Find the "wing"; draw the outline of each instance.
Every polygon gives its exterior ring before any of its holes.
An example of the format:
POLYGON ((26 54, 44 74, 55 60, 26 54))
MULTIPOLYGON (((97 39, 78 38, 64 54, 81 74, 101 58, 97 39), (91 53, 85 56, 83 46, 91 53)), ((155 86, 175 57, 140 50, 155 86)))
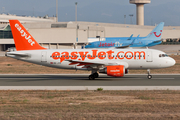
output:
POLYGON ((117 49, 126 48, 130 47, 130 44, 126 46, 124 46, 114 47, 117 49))
POLYGON ((85 61, 71 60, 65 60, 70 62, 69 66, 70 65, 73 65, 82 66, 82 68, 85 68, 98 69, 104 68, 106 66, 111 66, 120 65, 124 65, 126 69, 127 68, 129 67, 128 63, 124 62, 113 62, 99 61, 85 61))
MULTIPOLYGON (((137 39, 132 40, 132 41, 129 45, 123 46, 115 47, 116 49, 127 48, 134 44, 134 41, 137 39)), ((138 40, 139 36, 138 34, 137 38, 138 40)))

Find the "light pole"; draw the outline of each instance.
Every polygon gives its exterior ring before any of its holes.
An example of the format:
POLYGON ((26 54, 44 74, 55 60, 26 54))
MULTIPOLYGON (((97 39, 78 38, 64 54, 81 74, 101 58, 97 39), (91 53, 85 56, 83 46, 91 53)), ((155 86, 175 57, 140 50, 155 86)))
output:
POLYGON ((58 22, 58 0, 56 0, 56 22, 58 22))
POLYGON ((77 4, 79 3, 75 2, 75 20, 77 25, 76 28, 76 37, 75 50, 77 48, 78 38, 78 31, 79 27, 77 23, 77 4))
POLYGON ((124 15, 124 24, 126 24, 126 15, 124 15))
POLYGON ((75 2, 76 7, 75 8, 75 19, 77 23, 77 4, 79 3, 75 2))
POLYGON ((133 24, 132 20, 133 14, 131 14, 129 15, 131 20, 131 24, 133 24))
POLYGON ((2 15, 5 11, 5 7, 2 7, 2 15))

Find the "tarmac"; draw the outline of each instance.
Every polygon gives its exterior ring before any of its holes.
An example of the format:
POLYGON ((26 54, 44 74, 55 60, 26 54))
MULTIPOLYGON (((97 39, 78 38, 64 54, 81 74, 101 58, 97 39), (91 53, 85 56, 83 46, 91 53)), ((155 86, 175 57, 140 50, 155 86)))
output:
POLYGON ((81 74, 65 74, 57 75, 59 74, 51 75, 53 74, 47 75, 37 75, 31 74, 33 75, 0 75, 0 90, 95 90, 98 88, 102 88, 105 90, 180 90, 180 75, 151 75, 154 77, 151 79, 147 79, 147 75, 126 75, 122 78, 118 78, 110 77, 106 75, 100 75, 100 77, 95 79, 96 80, 89 80, 87 74, 79 75, 81 74))

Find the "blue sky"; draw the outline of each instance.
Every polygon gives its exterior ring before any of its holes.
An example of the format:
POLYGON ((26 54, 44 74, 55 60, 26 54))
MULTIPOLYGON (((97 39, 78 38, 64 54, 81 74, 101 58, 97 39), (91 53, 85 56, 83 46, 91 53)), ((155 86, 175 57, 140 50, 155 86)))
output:
MULTIPOLYGON (((133 14, 133 24, 136 24, 136 7, 134 4, 130 4, 128 0, 58 0, 59 10, 58 8, 59 13, 58 16, 60 22, 69 21, 75 21, 75 2, 78 2, 78 21, 100 22, 111 23, 119 23, 123 24, 124 22, 124 15, 126 15, 126 23, 131 24, 129 14, 133 14)), ((180 26, 180 0, 151 0, 151 3, 145 5, 145 25, 152 25, 157 24, 164 21, 166 26, 180 26)), ((56 14, 56 0, 0 0, 0 13, 7 13, 19 15, 36 16, 45 16, 47 13, 50 17, 56 14)))

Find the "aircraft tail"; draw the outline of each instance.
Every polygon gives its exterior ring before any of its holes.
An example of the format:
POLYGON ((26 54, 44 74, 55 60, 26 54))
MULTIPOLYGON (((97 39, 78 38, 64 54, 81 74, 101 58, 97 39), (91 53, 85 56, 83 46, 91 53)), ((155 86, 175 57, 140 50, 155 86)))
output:
POLYGON ((38 50, 47 49, 43 47, 38 44, 37 42, 30 34, 23 26, 18 20, 9 20, 10 25, 11 29, 15 44, 16 48, 17 51, 24 50, 38 50))
POLYGON ((143 39, 146 40, 146 39, 149 40, 161 40, 162 33, 164 25, 164 22, 162 22, 156 26, 146 37, 146 38, 143 39))

